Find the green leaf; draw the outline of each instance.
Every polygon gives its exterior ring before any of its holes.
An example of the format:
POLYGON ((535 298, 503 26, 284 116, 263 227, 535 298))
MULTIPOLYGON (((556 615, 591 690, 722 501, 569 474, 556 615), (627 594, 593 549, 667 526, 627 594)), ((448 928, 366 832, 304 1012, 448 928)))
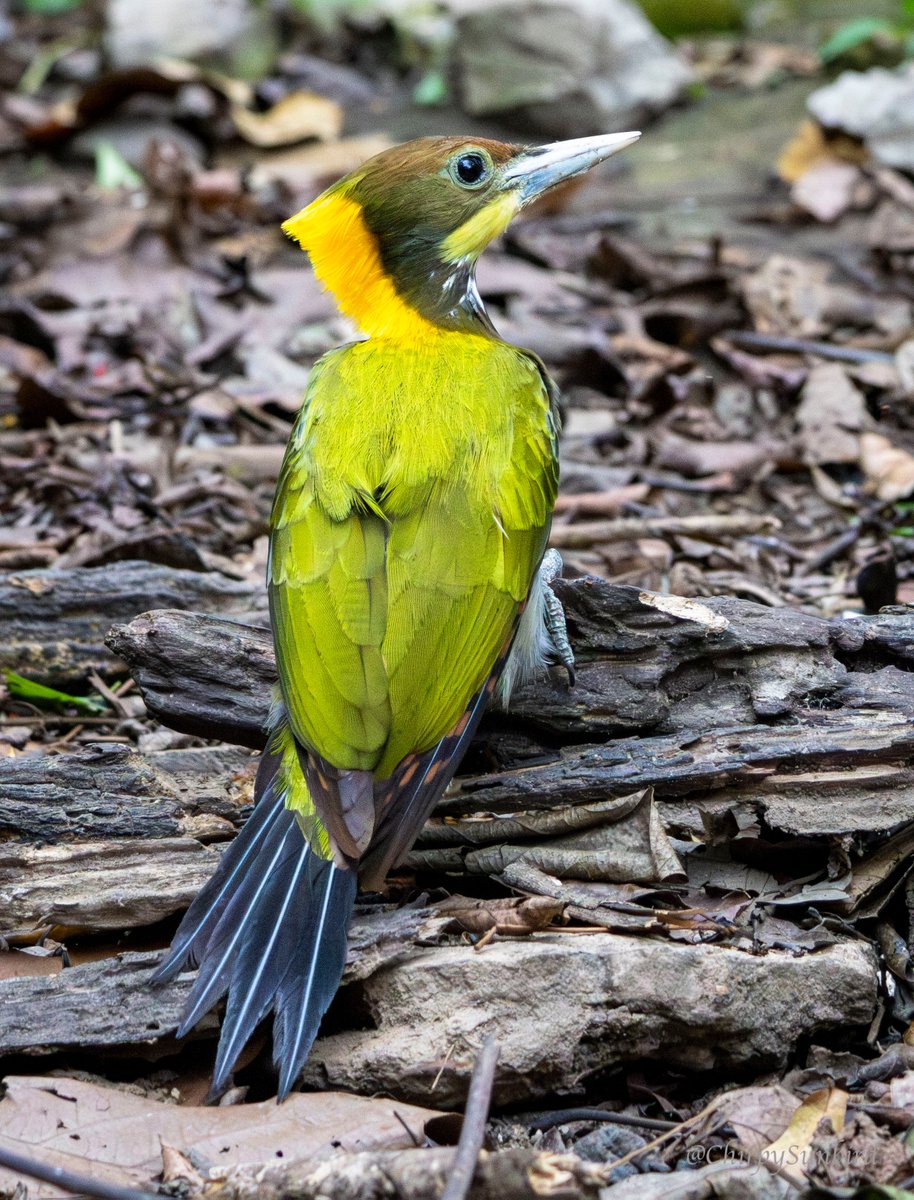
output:
POLYGON ((891 536, 909 538, 914 537, 914 526, 899 526, 891 529, 891 536))
POLYGON ((99 189, 106 191, 115 191, 123 188, 134 189, 142 187, 142 179, 112 143, 100 140, 95 147, 95 181, 99 189))
POLYGON ((448 98, 448 89, 445 75, 443 71, 433 69, 426 72, 416 85, 413 91, 413 102, 419 105, 431 107, 444 104, 448 98))
POLYGON ((838 29, 818 50, 820 60, 824 63, 829 63, 878 36, 897 37, 896 27, 882 18, 864 17, 849 22, 838 29))
POLYGON ((55 15, 69 12, 81 5, 82 0, 21 0, 24 10, 39 15, 55 15))
POLYGON ((72 695, 28 679, 8 669, 4 673, 8 689, 11 696, 29 701, 40 707, 74 707, 79 711, 89 714, 98 715, 108 710, 105 703, 97 699, 72 695))

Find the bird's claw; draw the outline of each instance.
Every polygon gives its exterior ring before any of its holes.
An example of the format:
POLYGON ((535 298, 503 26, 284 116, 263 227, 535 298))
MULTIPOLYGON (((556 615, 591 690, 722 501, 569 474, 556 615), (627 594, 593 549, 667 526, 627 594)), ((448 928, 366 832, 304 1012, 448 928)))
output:
POLYGON ((569 641, 564 610, 560 601, 553 591, 551 585, 554 580, 561 577, 563 563, 560 553, 554 549, 549 549, 544 556, 540 568, 540 574, 543 585, 545 625, 557 660, 563 665, 567 673, 569 687, 573 687, 576 679, 574 655, 569 641))

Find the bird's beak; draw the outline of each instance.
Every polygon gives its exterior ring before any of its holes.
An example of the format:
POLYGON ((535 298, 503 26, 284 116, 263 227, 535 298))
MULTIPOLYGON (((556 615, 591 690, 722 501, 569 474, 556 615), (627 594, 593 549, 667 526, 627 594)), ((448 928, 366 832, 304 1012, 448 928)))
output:
POLYGON ((521 204, 525 204, 557 184, 582 173, 637 141, 641 136, 640 132, 624 132, 562 141, 524 150, 508 163, 502 175, 504 185, 519 194, 521 204))

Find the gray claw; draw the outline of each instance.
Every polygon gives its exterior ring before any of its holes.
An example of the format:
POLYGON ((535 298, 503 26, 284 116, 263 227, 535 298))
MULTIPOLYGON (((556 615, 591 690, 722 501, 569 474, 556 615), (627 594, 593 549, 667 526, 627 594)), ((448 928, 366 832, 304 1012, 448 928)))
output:
POLYGON ((549 549, 544 556, 540 568, 540 574, 543 584, 544 606, 544 617, 547 631, 556 656, 566 670, 570 687, 574 686, 576 676, 574 655, 569 641, 565 616, 562 605, 550 586, 555 579, 561 576, 563 565, 560 553, 554 549, 549 549))

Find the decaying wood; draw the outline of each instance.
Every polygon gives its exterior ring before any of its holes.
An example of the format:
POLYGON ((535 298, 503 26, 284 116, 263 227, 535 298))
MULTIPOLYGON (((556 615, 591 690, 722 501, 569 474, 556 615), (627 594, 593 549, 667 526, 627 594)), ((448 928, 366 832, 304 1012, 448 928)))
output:
MULTIPOLYGON (((421 1149, 338 1156, 319 1164, 304 1163, 232 1170, 220 1185, 207 1187, 206 1196, 217 1200, 363 1200, 367 1197, 391 1196, 401 1200, 423 1200, 440 1195, 455 1153, 450 1149, 421 1149)), ((480 1156, 467 1200, 587 1200, 597 1200, 603 1178, 598 1169, 571 1155, 559 1155, 512 1148, 480 1156)))
MULTIPOLYGON (((62 970, 60 974, 0 980, 0 1005, 5 1016, 0 1026, 0 1058, 12 1054, 45 1054, 63 1050, 80 1052, 97 1050, 120 1051, 132 1046, 147 1046, 149 1058, 172 1054, 177 1046, 172 1036, 188 996, 194 975, 184 973, 165 986, 153 987, 149 981, 161 953, 133 952, 62 970)), ((415 907, 357 915, 352 921, 344 983, 356 984, 410 951, 421 929, 433 931, 445 923, 426 908, 415 907)), ((219 1025, 215 1015, 204 1018, 190 1036, 191 1040, 214 1037, 219 1025)))
POLYGON ((218 850, 210 846, 233 835, 250 800, 255 764, 247 752, 230 748, 163 752, 145 756, 123 745, 98 744, 69 755, 0 758, 0 829, 7 835, 0 843, 0 936, 25 935, 38 928, 55 935, 131 929, 151 924, 185 908, 218 863, 218 850))
MULTIPOLYGON (((552 675, 519 693, 508 713, 489 716, 467 765, 493 764, 499 769, 462 781, 440 811, 454 815, 479 809, 502 813, 603 799, 654 785, 663 818, 685 833, 702 829, 697 806, 742 807, 780 829, 797 833, 885 830, 914 816, 914 612, 834 620, 730 598, 690 601, 656 595, 591 579, 559 582, 555 587, 566 609, 579 672, 574 690, 552 675)), ((113 632, 108 644, 127 660, 153 713, 174 728, 261 746, 274 667, 268 633, 189 613, 153 612, 113 632)))
POLYGON ((84 680, 92 669, 106 674, 119 665, 103 641, 112 624, 129 619, 148 608, 191 609, 214 613, 249 613, 262 599, 262 586, 258 583, 230 579, 217 573, 175 569, 144 562, 121 562, 98 568, 43 569, 6 573, 0 581, 0 670, 7 668, 51 686, 84 680))
POLYGON ((106 644, 136 672, 148 708, 160 721, 182 731, 260 749, 264 743, 264 731, 276 675, 272 642, 269 631, 228 620, 170 611, 152 611, 135 618, 126 626, 115 626, 108 635, 106 644))

